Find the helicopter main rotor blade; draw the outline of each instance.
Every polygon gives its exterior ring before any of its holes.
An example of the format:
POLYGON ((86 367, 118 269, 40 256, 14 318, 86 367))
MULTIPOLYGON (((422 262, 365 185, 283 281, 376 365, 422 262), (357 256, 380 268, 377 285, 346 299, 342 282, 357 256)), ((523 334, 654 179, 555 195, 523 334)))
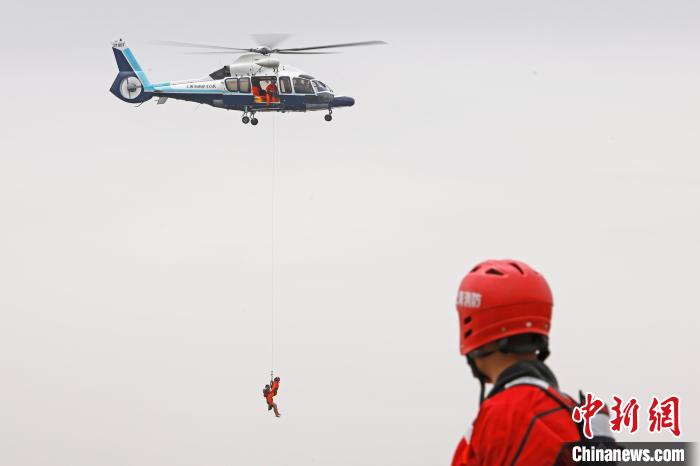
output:
POLYGON ((386 44, 386 42, 377 40, 371 41, 366 41, 336 44, 316 46, 306 47, 288 48, 284 48, 273 50, 273 52, 279 53, 289 51, 302 51, 323 49, 334 48, 347 47, 358 46, 377 45, 381 45, 386 44))
POLYGON ((272 53, 283 54, 292 54, 296 55, 309 54, 336 54, 339 52, 325 52, 303 51, 289 51, 286 49, 282 49, 282 50, 274 52, 272 53))
POLYGON ((253 51, 249 48, 238 48, 222 46, 194 43, 174 41, 162 40, 151 41, 152 43, 160 45, 195 48, 206 48, 223 50, 238 51, 253 51))
POLYGON ((240 52, 232 51, 228 51, 223 50, 219 51, 202 51, 186 52, 182 52, 183 54, 192 55, 203 55, 216 54, 231 55, 235 55, 239 53, 240 52))
MULTIPOLYGON (((337 52, 311 52, 315 50, 348 47, 386 44, 386 42, 377 40, 324 45, 306 47, 284 48, 273 48, 270 46, 264 46, 256 48, 240 48, 208 44, 163 40, 152 41, 152 43, 160 45, 204 49, 212 49, 213 51, 209 52, 205 51, 193 52, 196 54, 219 53, 244 52, 251 52, 269 56, 270 53, 289 54, 328 54, 337 52)), ((290 35, 287 34, 268 34, 254 36, 271 43, 278 43, 290 35)))
MULTIPOLYGON (((325 52, 303 51, 283 51, 279 52, 273 52, 277 54, 302 55, 307 55, 330 54, 336 54, 339 52, 325 52)), ((185 54, 192 55, 211 55, 209 54, 228 55, 234 54, 237 52, 231 51, 200 51, 196 52, 184 52, 185 54)))

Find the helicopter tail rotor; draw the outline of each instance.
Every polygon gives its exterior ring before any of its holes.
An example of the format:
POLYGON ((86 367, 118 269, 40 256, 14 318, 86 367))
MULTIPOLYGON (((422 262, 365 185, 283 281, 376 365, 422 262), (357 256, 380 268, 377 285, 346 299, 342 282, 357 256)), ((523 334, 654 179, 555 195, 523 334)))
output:
POLYGON ((152 96, 152 92, 153 86, 133 54, 122 39, 113 42, 112 47, 119 72, 110 89, 115 96, 127 102, 134 103, 141 103, 149 100, 152 96))

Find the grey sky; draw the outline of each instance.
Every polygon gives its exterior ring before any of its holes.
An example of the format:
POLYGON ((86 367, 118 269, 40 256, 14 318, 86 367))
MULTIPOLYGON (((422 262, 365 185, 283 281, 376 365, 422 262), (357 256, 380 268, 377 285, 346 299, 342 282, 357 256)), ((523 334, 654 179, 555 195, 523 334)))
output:
MULTIPOLYGON (((4 97, 0 110, 0 463, 14 466, 165 465, 448 464, 455 444, 476 413, 478 389, 458 351, 454 298, 460 278, 477 260, 514 256, 529 263, 548 277, 555 297, 552 365, 566 391, 586 389, 609 399, 613 393, 640 398, 643 410, 651 396, 681 395, 683 439, 699 440, 699 387, 695 365, 700 218, 698 50, 700 6, 697 2, 591 1, 436 2, 408 5, 404 2, 262 2, 258 5, 188 2, 118 4, 69 1, 6 5, 1 23, 4 97), (248 47, 248 32, 295 32, 284 46, 383 38, 389 46, 350 50, 339 55, 294 57, 289 61, 357 100, 355 108, 338 110, 329 125, 319 113, 277 116, 276 367, 283 380, 279 398, 281 420, 268 416, 260 391, 270 368, 271 116, 263 114, 259 127, 241 126, 239 113, 179 102, 133 108, 107 93, 116 71, 109 41, 123 36, 154 81, 198 77, 223 65, 226 57, 186 55, 148 43, 157 38, 248 47)), ((670 438, 637 434, 634 440, 670 438)))

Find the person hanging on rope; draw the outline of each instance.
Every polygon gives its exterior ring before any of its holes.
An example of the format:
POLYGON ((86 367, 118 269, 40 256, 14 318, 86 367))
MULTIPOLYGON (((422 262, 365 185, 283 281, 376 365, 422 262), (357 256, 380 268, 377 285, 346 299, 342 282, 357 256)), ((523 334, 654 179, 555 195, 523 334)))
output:
POLYGON ((270 384, 266 385, 263 391, 263 394, 266 400, 268 407, 268 411, 272 409, 276 417, 280 417, 281 415, 279 412, 277 405, 274 400, 274 396, 276 396, 279 385, 279 378, 276 378, 276 380, 271 380, 270 384))
POLYGON ((273 396, 276 396, 279 388, 280 382, 280 378, 278 377, 274 377, 270 384, 272 393, 273 393, 273 396))

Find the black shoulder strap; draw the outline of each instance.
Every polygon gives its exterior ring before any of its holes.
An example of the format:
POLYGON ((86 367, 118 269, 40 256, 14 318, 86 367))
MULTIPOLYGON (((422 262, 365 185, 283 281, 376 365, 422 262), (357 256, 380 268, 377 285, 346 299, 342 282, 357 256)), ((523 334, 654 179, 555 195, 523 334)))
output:
MULTIPOLYGON (((558 407, 539 413, 532 418, 528 426, 525 434, 511 463, 511 466, 515 465, 527 441, 531 431, 536 421, 550 414, 554 413, 563 409, 567 411, 571 414, 576 406, 581 406, 572 397, 560 392, 557 388, 538 378, 526 376, 513 380, 504 386, 505 389, 521 385, 527 385, 536 387, 557 403, 558 407)), ((592 427, 593 439, 588 439, 583 433, 583 425, 580 423, 576 423, 581 444, 596 445, 603 443, 610 444, 615 442, 609 427, 609 415, 607 411, 597 413, 592 419, 592 427)))

